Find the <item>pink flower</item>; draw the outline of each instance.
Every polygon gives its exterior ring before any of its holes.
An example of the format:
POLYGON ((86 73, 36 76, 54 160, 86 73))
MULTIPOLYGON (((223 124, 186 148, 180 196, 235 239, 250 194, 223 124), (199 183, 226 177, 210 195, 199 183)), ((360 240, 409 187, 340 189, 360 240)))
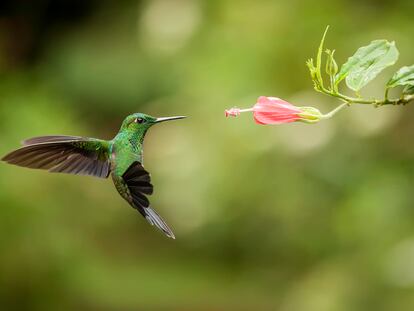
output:
POLYGON ((317 109, 310 107, 297 107, 279 98, 262 96, 258 98, 256 105, 249 109, 230 108, 232 109, 225 110, 225 117, 231 116, 235 117, 243 112, 252 111, 256 123, 265 125, 268 124, 277 124, 288 123, 298 121, 303 121, 313 123, 319 121, 320 113, 317 109))

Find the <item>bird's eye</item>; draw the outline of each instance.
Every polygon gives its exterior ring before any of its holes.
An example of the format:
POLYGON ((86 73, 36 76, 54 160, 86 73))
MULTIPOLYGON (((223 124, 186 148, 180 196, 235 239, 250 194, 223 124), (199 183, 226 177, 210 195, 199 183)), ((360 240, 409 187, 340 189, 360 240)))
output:
POLYGON ((137 118, 133 121, 136 121, 134 122, 140 124, 144 123, 145 120, 142 118, 137 118))

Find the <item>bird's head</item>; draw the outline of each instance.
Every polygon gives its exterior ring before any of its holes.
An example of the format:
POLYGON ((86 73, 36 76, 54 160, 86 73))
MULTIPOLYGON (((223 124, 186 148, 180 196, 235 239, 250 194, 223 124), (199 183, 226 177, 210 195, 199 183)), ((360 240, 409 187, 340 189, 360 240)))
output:
POLYGON ((140 113, 135 113, 126 117, 121 127, 121 131, 126 131, 134 133, 141 133, 143 136, 147 130, 153 125, 161 122, 175 120, 185 118, 185 116, 164 117, 160 118, 156 118, 146 114, 140 113))

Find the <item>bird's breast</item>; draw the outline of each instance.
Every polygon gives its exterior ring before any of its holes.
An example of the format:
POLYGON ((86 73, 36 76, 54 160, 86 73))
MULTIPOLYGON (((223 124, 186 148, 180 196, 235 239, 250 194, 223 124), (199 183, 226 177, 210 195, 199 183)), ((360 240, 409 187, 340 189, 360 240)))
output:
POLYGON ((142 163, 143 159, 143 154, 142 150, 132 150, 128 148, 118 148, 115 146, 112 151, 111 156, 111 167, 112 171, 115 175, 122 176, 132 163, 139 161, 138 162, 142 163))

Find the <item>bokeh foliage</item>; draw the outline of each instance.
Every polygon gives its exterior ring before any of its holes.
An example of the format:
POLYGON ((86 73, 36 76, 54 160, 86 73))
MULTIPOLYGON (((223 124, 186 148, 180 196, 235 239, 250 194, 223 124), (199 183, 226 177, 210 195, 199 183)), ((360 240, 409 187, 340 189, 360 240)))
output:
MULTIPOLYGON (((414 3, 410 0, 381 1, 367 0, 306 1, 186 0, 116 1, 23 0, 2 2, 0 6, 0 154, 5 154, 25 138, 45 134, 65 134, 112 138, 126 114, 141 111, 157 116, 188 114, 187 120, 153 127, 146 140, 145 166, 151 171, 156 189, 151 202, 175 230, 177 241, 168 240, 152 228, 118 196, 110 181, 85 177, 50 174, 1 164, 0 174, 0 310, 241 310, 322 311, 411 310, 414 303, 414 178, 414 107, 351 107, 332 119, 316 125, 295 124, 276 127, 256 126, 247 115, 235 120, 225 120, 223 110, 230 106, 250 107, 259 95, 278 96, 300 106, 312 105, 326 112, 338 103, 314 92, 304 62, 314 54, 326 24, 332 25, 328 45, 337 47, 336 60, 341 63, 359 47, 375 39, 396 40, 401 56, 397 65, 413 64, 414 3)), ((367 94, 382 96, 381 78, 367 86, 367 94)))

